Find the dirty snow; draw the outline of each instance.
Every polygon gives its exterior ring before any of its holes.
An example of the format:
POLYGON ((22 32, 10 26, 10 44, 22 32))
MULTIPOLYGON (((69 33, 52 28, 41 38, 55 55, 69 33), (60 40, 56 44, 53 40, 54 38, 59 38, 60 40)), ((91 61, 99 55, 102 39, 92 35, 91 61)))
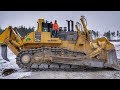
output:
POLYGON ((3 69, 7 69, 11 68, 15 69, 19 69, 18 65, 16 64, 16 60, 15 59, 16 57, 10 50, 9 48, 8 51, 10 53, 7 53, 8 57, 10 61, 11 62, 7 61, 6 62, 3 58, 2 60, 1 53, 1 46, 0 49, 0 70, 3 69))
POLYGON ((16 63, 16 59, 15 61, 16 55, 15 57, 14 52, 13 54, 9 48, 8 47, 8 52, 10 53, 7 53, 8 57, 8 58, 10 61, 11 62, 5 61, 6 60, 2 59, 1 54, 1 46, 0 48, 0 79, 17 79, 22 78, 28 76, 30 76, 31 72, 25 72, 22 70, 20 70, 20 69, 16 63), (1 74, 3 69, 10 69, 11 68, 19 71, 12 74, 5 77, 4 78, 1 74), (23 72, 22 73, 22 71, 23 71, 23 72))
POLYGON ((58 71, 42 71, 38 72, 33 72, 32 71, 31 76, 21 78, 24 79, 120 79, 120 72, 118 71, 82 71, 72 72, 58 71))
POLYGON ((17 72, 15 73, 14 73, 4 77, 4 76, 1 75, 0 78, 3 79, 19 79, 27 77, 31 75, 31 72, 17 72))
MULTIPOLYGON (((100 71, 81 71, 73 72, 57 71, 47 71, 31 72, 27 72, 20 70, 20 69, 17 65, 15 59, 16 56, 8 49, 8 57, 10 60, 10 62, 8 62, 2 59, 1 54, 1 46, 0 48, 0 79, 120 79, 120 71, 106 71, 108 70, 100 71), (18 72, 16 72, 4 77, 1 74, 3 69, 8 69, 10 68, 18 70, 18 72)), ((117 58, 120 59, 120 42, 112 42, 115 46, 116 51, 117 55, 117 58)))

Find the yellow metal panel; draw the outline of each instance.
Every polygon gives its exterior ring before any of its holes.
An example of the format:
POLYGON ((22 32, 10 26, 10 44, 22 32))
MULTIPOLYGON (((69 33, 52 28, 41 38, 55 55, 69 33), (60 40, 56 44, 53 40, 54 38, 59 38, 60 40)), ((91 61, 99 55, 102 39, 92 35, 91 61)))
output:
POLYGON ((23 41, 23 43, 34 43, 35 39, 34 37, 35 35, 34 36, 35 32, 32 32, 28 34, 23 41))
POLYGON ((51 38, 51 33, 49 32, 41 32, 41 41, 39 42, 35 42, 35 32, 31 32, 28 36, 27 35, 23 41, 24 45, 26 43, 43 43, 41 44, 48 43, 59 43, 60 45, 61 41, 59 38, 51 38))
POLYGON ((18 55, 19 51, 14 47, 16 46, 13 46, 9 41, 7 45, 9 47, 12 52, 16 55, 18 55))
POLYGON ((74 50, 75 45, 70 43, 69 41, 62 41, 62 43, 60 47, 62 48, 66 48, 70 50, 74 50))
POLYGON ((110 50, 115 49, 114 45, 110 43, 107 43, 106 47, 105 48, 106 50, 110 50))
POLYGON ((16 42, 17 41, 12 40, 11 43, 17 47, 20 47, 22 45, 16 42))
POLYGON ((48 32, 41 32, 41 43, 48 43, 48 40, 51 40, 51 34, 48 32))
POLYGON ((4 43, 5 42, 5 38, 6 39, 9 37, 11 28, 13 27, 9 26, 10 27, 6 28, 0 36, 0 43, 4 43))
POLYGON ((61 43, 61 40, 58 38, 51 38, 51 33, 49 32, 42 32, 41 35, 41 43, 61 43))
POLYGON ((44 19, 38 19, 38 32, 42 32, 42 22, 44 22, 44 19))
POLYGON ((97 43, 92 43, 90 44, 92 48, 95 48, 93 49, 99 48, 99 47, 97 43))

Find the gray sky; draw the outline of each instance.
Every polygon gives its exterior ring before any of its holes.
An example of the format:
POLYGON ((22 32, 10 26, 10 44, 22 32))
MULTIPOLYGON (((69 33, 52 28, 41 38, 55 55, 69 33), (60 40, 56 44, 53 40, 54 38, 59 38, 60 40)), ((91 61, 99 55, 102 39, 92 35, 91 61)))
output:
POLYGON ((5 28, 9 26, 10 25, 14 27, 14 26, 18 26, 23 25, 27 27, 32 26, 30 27, 34 26, 37 27, 37 22, 38 18, 44 18, 45 20, 52 21, 57 20, 59 24, 59 26, 63 27, 66 26, 67 26, 67 24, 66 20, 73 20, 74 22, 74 23, 78 21, 80 21, 80 16, 83 15, 86 17, 88 24, 88 29, 91 29, 96 31, 98 30, 100 32, 111 30, 111 31, 115 31, 119 30, 120 32, 120 11, 0 11, 0 27, 4 29, 5 28))

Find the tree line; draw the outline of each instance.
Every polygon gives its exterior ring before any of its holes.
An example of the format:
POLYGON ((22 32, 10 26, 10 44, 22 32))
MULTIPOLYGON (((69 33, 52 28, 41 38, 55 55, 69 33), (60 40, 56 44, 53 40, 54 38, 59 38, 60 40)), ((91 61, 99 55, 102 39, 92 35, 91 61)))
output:
POLYGON ((35 27, 34 26, 32 27, 26 28, 26 27, 22 25, 23 26, 15 27, 13 29, 18 31, 18 33, 22 36, 20 37, 25 37, 28 33, 33 32, 35 27))
POLYGON ((90 30, 89 31, 89 32, 91 35, 93 39, 95 39, 99 37, 100 36, 98 31, 90 30))
POLYGON ((1 34, 3 30, 2 30, 0 26, 0 34, 1 34))
MULTIPOLYGON (((18 33, 22 36, 20 37, 25 37, 28 33, 33 32, 35 27, 34 26, 32 27, 26 28, 26 27, 22 25, 23 26, 13 27, 13 29, 18 31, 18 33)), ((0 28, 0 35, 4 30, 0 28)))
MULTIPOLYGON (((107 37, 109 40, 114 40, 115 38, 120 40, 120 31, 116 30, 118 31, 112 31, 108 30, 110 31, 104 32, 103 36, 107 37)), ((89 31, 91 35, 94 39, 98 38, 100 35, 100 33, 98 31, 90 30, 89 31)))
POLYGON ((106 32, 102 35, 106 37, 110 40, 114 39, 114 37, 120 38, 120 31, 117 30, 115 33, 115 31, 111 32, 110 30, 106 32))

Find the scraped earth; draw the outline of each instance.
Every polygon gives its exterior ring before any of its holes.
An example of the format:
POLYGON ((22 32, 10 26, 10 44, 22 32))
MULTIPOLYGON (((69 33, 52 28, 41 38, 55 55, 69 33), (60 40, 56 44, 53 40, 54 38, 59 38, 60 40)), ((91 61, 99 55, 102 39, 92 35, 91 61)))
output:
POLYGON ((88 71, 90 72, 84 71, 74 72, 70 72, 60 71, 62 72, 52 71, 53 72, 49 71, 43 71, 41 72, 35 72, 31 73, 31 76, 22 78, 25 79, 23 78, 30 79, 120 79, 120 72, 118 71, 94 71, 96 72, 92 71, 88 71))
MULTIPOLYGON (((15 61, 15 56, 9 49, 8 52, 8 57, 10 60, 10 62, 8 62, 2 59, 1 55, 0 58, 0 79, 120 79, 120 71, 119 71, 112 69, 93 69, 87 70, 71 71, 62 71, 64 70, 60 71, 25 71, 20 69, 17 65, 15 61)), ((115 47, 117 54, 117 58, 120 59, 120 42, 112 42, 115 46, 115 47)), ((1 47, 0 49, 1 50, 1 47)), ((0 52, 1 54, 1 51, 0 52)))

